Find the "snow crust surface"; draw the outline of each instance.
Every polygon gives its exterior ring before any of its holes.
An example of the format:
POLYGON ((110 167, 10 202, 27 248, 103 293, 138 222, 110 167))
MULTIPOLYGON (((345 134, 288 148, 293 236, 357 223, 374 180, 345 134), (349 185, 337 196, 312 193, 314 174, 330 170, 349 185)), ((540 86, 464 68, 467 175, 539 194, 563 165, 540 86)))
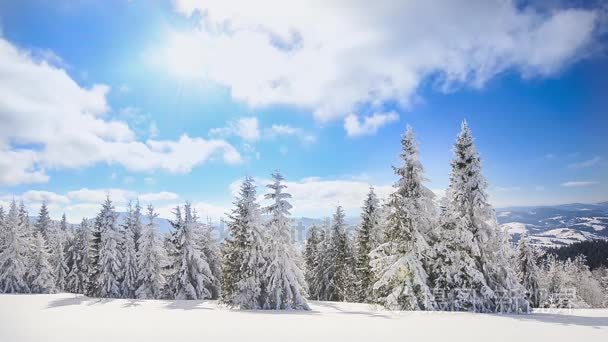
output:
POLYGON ((540 341, 608 341, 608 309, 541 311, 526 315, 511 315, 444 312, 390 312, 365 304, 322 302, 310 302, 311 311, 235 311, 219 306, 215 301, 186 301, 95 299, 73 294, 55 294, 51 295, 0 295, 0 341, 9 342, 32 341, 59 341, 63 342, 90 341, 133 341, 158 342, 199 341, 361 341, 540 341))

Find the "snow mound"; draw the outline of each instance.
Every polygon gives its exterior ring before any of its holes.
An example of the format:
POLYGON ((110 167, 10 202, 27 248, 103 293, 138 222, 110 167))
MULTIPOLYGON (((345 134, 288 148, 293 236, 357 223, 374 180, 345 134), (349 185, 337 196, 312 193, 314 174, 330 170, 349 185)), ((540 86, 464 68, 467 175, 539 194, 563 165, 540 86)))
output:
POLYGON ((556 237, 554 238, 563 239, 583 241, 586 240, 585 235, 580 232, 573 229, 565 228, 559 228, 550 230, 537 235, 543 236, 556 237))
POLYGON ((515 234, 523 234, 527 231, 525 223, 517 222, 512 222, 508 223, 502 224, 500 226, 503 230, 512 235, 515 234))
POLYGON ((390 312, 365 304, 322 302, 310 302, 312 311, 236 311, 227 309, 212 301, 186 301, 95 299, 73 294, 49 295, 0 295, 0 341, 15 342, 53 341, 70 342, 142 341, 151 342, 209 341, 288 341, 292 342, 329 341, 451 341, 583 341, 588 342, 605 341, 608 334, 608 309, 566 310, 551 312, 538 312, 527 315, 510 315, 443 312, 390 312))

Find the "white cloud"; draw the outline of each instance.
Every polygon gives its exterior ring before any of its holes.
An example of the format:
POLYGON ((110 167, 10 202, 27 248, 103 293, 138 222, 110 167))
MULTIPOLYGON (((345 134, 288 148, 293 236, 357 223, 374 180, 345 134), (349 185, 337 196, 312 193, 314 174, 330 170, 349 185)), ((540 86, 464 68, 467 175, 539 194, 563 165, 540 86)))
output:
MULTIPOLYGON (((87 167, 99 163, 118 164, 135 171, 145 171, 160 169, 172 172, 186 172, 216 156, 220 156, 226 163, 238 163, 242 158, 233 146, 222 140, 211 140, 183 135, 176 141, 151 139, 144 142, 136 140, 135 134, 126 122, 104 117, 110 110, 106 97, 110 87, 103 85, 94 85, 89 88, 81 87, 62 69, 40 58, 33 58, 28 51, 17 48, 5 39, 0 39, 0 114, 0 184, 9 185, 47 182, 49 178, 46 169, 63 169, 87 167)), ((122 115, 137 115, 137 109, 128 107, 121 111, 122 115)))
POLYGON ((123 189, 112 188, 108 189, 95 189, 81 188, 81 189, 67 192, 67 196, 72 200, 82 202, 90 202, 99 204, 104 201, 108 195, 114 201, 118 203, 127 203, 130 198, 131 200, 134 194, 130 191, 123 189))
POLYGON ((364 117, 362 123, 357 116, 352 114, 346 117, 344 123, 344 127, 347 133, 347 135, 352 137, 366 135, 372 135, 376 133, 380 127, 392 122, 396 121, 400 118, 396 112, 390 112, 386 113, 375 113, 369 116, 364 117))
POLYGON ((251 144, 256 142, 263 138, 266 139, 273 139, 279 137, 292 136, 297 138, 304 144, 313 144, 316 140, 316 136, 307 132, 300 128, 284 124, 272 124, 270 127, 262 129, 256 117, 247 117, 229 121, 226 126, 212 129, 208 132, 212 136, 225 138, 237 136, 244 140, 246 148, 252 148, 251 144))
MULTIPOLYGON (((286 191, 292 195, 290 202, 293 206, 292 215, 297 216, 319 217, 330 216, 333 212, 335 206, 340 205, 344 207, 348 215, 358 215, 364 199, 369 190, 370 184, 367 182, 354 180, 342 179, 333 180, 316 177, 309 177, 296 181, 287 181, 283 184, 287 185, 286 191)), ((266 190, 264 186, 271 181, 267 179, 255 179, 259 190, 259 199, 265 206, 268 202, 262 198, 266 190)), ((380 198, 386 198, 392 190, 392 186, 388 185, 377 185, 373 187, 380 198)), ((230 191, 233 196, 237 196, 242 180, 240 179, 231 183, 229 187, 230 191)))
POLYGON ((146 193, 142 194, 139 196, 139 200, 143 202, 169 201, 174 200, 176 200, 180 197, 176 194, 171 192, 161 192, 157 193, 146 193))
POLYGON ((588 168, 598 164, 601 160, 601 157, 597 156, 594 157, 594 158, 576 163, 569 164, 569 167, 578 169, 581 168, 588 168))
POLYGON ((254 142, 260 139, 260 133, 259 126, 257 118, 253 117, 243 118, 238 121, 237 126, 237 133, 244 141, 254 142))
POLYGON ((215 128, 210 130, 210 134, 213 136, 217 136, 225 138, 232 136, 237 136, 248 142, 255 142, 259 140, 261 135, 260 132, 258 120, 256 117, 245 117, 237 120, 228 122, 227 126, 219 128, 215 128))
POLYGON ((514 70, 526 77, 551 75, 576 59, 584 57, 588 47, 595 42, 600 10, 584 10, 573 8, 553 8, 549 10, 539 10, 516 1, 459 0, 446 2, 420 1, 391 1, 370 3, 362 0, 346 1, 299 0, 291 1, 269 0, 263 1, 175 0, 175 10, 187 17, 200 10, 199 28, 189 32, 169 32, 166 45, 150 54, 170 72, 181 77, 207 79, 230 88, 232 97, 253 107, 281 104, 293 105, 313 111, 315 118, 324 121, 345 117, 350 113, 361 118, 363 109, 381 112, 387 104, 397 103, 402 109, 408 107, 423 80, 432 75, 441 89, 450 90, 459 85, 481 87, 494 76, 508 70, 514 70))
MULTIPOLYGON (((369 177, 343 175, 338 178, 333 179, 318 177, 308 177, 293 181, 288 180, 282 183, 288 187, 284 190, 292 195, 290 202, 293 207, 291 211, 292 216, 320 218, 332 215, 337 205, 341 205, 349 216, 360 216, 362 206, 371 185, 380 200, 385 200, 394 190, 393 186, 388 184, 373 184, 368 181, 369 177)), ((270 203, 263 197, 267 190, 265 186, 271 183, 271 179, 254 177, 258 191, 258 199, 263 206, 270 203)), ((230 184, 228 189, 232 197, 238 196, 243 179, 237 179, 230 184)), ((445 196, 445 189, 430 189, 437 200, 445 196)))
POLYGON ((570 181, 560 184, 564 187, 584 187, 598 184, 598 182, 594 181, 570 181))
POLYGON ((64 204, 69 203, 68 197, 54 193, 55 192, 30 190, 22 194, 20 197, 24 202, 30 203, 34 202, 39 203, 45 202, 55 204, 64 204))
MULTIPOLYGON (((307 216, 320 217, 332 215, 334 206, 342 205, 349 215, 358 215, 364 199, 369 190, 370 184, 366 182, 347 180, 327 180, 310 178, 299 181, 289 181, 284 183, 287 187, 286 191, 292 194, 292 199, 291 203, 294 207, 293 214, 297 216, 307 216)), ((375 190, 379 197, 386 198, 390 193, 393 188, 389 185, 377 185, 375 190)))
POLYGON ((154 138, 158 136, 159 130, 157 125, 155 121, 152 121, 149 126, 148 132, 148 136, 151 138, 154 138))
MULTIPOLYGON (((101 204, 97 203, 77 203, 75 204, 68 205, 62 208, 62 211, 66 214, 66 218, 69 222, 74 223, 80 223, 84 217, 85 218, 90 219, 95 217, 99 212, 101 208, 101 204)), ((31 211, 34 208, 30 208, 31 211)))
POLYGON ((23 150, 11 151, 7 147, 3 147, 0 141, 0 184, 11 186, 26 183, 44 183, 48 181, 49 177, 42 168, 36 168, 35 166, 38 162, 39 158, 38 154, 32 151, 23 150))
POLYGON ((265 136, 272 139, 277 137, 284 136, 294 136, 298 138, 303 144, 311 144, 316 142, 316 136, 312 134, 305 132, 303 129, 284 124, 272 124, 271 127, 265 130, 265 136))
MULTIPOLYGON (((81 189, 70 191, 64 194, 47 191, 30 190, 18 195, 0 195, 0 205, 7 207, 12 199, 24 202, 31 216, 37 215, 39 208, 43 202, 46 202, 52 218, 59 219, 64 212, 71 223, 79 223, 84 217, 92 218, 99 212, 101 205, 105 200, 107 195, 109 195, 117 211, 125 211, 127 204, 131 201, 139 200, 144 207, 149 203, 153 204, 156 208, 166 208, 175 207, 181 199, 179 195, 175 193, 166 191, 157 192, 139 193, 135 191, 119 188, 97 189, 81 188, 81 189)), ((218 210, 214 211, 206 210, 216 214, 218 210)), ((205 207, 201 205, 201 209, 205 207)))
POLYGON ((148 202, 173 201, 179 199, 179 197, 176 193, 163 191, 154 193, 143 193, 139 194, 136 192, 124 189, 115 188, 101 189, 94 189, 82 188, 82 189, 71 191, 67 193, 67 197, 74 201, 85 202, 90 202, 99 204, 106 200, 106 196, 109 195, 112 201, 119 204, 126 204, 130 201, 138 199, 143 203, 148 202))
POLYGON ((288 125, 283 125, 275 124, 271 126, 269 130, 268 130, 270 135, 294 135, 298 133, 299 129, 296 128, 288 125))

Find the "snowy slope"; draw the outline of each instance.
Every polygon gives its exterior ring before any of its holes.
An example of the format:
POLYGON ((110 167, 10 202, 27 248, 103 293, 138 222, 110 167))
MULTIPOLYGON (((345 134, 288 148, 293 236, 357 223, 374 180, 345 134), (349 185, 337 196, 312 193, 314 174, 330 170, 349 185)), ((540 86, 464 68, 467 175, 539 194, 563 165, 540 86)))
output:
POLYGON ((211 341, 307 341, 367 341, 468 341, 583 341, 587 342, 606 341, 608 337, 608 310, 577 310, 557 312, 542 312, 526 315, 497 315, 466 313, 426 312, 385 312, 364 304, 317 302, 312 303, 310 312, 251 312, 233 311, 219 307, 215 302, 187 301, 170 301, 100 300, 66 294, 50 295, 0 295, 0 341, 13 342, 55 341, 70 342, 144 341, 150 342, 211 341))
POLYGON ((533 244, 545 247, 563 246, 576 242, 589 239, 608 239, 608 202, 594 204, 569 204, 552 206, 532 207, 516 207, 497 209, 496 213, 497 219, 503 229, 509 232, 516 242, 524 231, 528 233, 533 244))

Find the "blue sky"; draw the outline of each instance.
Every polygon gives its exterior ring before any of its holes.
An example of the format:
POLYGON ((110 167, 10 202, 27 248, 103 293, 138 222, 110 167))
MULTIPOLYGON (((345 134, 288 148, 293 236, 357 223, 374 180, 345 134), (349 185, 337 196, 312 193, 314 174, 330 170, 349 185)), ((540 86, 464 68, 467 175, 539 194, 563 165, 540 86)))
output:
POLYGON ((327 216, 335 205, 342 204, 355 216, 368 186, 373 184, 381 195, 387 194, 394 179, 390 165, 397 163, 400 136, 408 123, 415 129, 431 189, 440 195, 448 181, 451 147, 463 118, 471 125, 482 158, 492 202, 499 206, 608 201, 608 162, 606 132, 608 125, 608 80, 601 76, 607 71, 605 7, 557 2, 542 8, 520 3, 497 6, 486 1, 444 5, 388 3, 369 7, 363 2, 294 2, 289 6, 273 1, 250 2, 194 1, 79 1, 0 1, 0 61, 7 61, 0 69, 0 117, 6 123, 0 134, 0 202, 22 197, 34 210, 43 199, 50 203, 54 217, 65 211, 72 222, 96 212, 99 199, 109 192, 120 207, 134 197, 154 203, 164 215, 175 204, 190 200, 205 214, 215 219, 228 209, 238 180, 249 174, 263 184, 272 170, 280 169, 289 180, 296 215, 327 216))

